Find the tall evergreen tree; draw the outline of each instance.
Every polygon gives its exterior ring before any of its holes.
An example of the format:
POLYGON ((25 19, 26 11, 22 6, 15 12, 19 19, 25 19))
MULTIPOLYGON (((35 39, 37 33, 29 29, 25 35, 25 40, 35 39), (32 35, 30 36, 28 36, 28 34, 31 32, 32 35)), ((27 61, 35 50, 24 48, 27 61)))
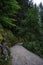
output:
POLYGON ((22 19, 23 21, 26 17, 26 13, 28 10, 28 0, 17 0, 18 4, 19 2, 20 8, 16 14, 16 17, 14 17, 18 20, 14 23, 18 26, 18 30, 17 28, 16 33, 17 35, 20 34, 20 37, 23 33, 21 35, 22 30, 23 32, 22 23, 22 19))
MULTIPOLYGON (((24 10, 25 14, 23 15, 25 15, 24 18, 22 18, 23 16, 19 15, 21 16, 19 27, 20 26, 19 32, 17 33, 21 36, 29 38, 28 39, 34 37, 35 37, 38 38, 39 34, 39 23, 37 22, 39 22, 38 9, 36 5, 33 5, 33 2, 31 1, 30 0, 28 4, 27 2, 28 6, 27 10, 24 10)), ((24 5, 25 5, 25 4, 24 3, 24 5)), ((20 12, 21 14, 21 11, 20 12)), ((34 39, 35 39, 36 38, 34 38, 34 39)), ((30 40, 31 40, 32 39, 30 39, 30 40)))
POLYGON ((17 16, 19 23, 24 19, 25 19, 26 15, 25 15, 28 9, 28 0, 17 0, 21 8, 19 10, 17 16))
POLYGON ((40 16, 42 27, 43 30, 43 6, 41 2, 39 6, 40 10, 40 16))

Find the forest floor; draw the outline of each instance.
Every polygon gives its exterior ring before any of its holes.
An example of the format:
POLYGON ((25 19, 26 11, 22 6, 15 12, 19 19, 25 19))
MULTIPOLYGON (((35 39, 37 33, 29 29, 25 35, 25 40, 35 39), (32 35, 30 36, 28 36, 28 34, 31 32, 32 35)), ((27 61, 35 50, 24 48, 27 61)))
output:
POLYGON ((43 65, 43 59, 42 59, 38 56, 29 51, 20 45, 19 44, 14 46, 11 48, 12 61, 12 65, 43 65))

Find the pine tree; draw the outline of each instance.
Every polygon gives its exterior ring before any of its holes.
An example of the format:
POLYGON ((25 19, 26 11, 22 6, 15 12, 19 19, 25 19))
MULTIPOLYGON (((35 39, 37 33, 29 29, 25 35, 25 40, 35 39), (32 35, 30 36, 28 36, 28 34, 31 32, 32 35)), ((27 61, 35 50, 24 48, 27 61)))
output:
MULTIPOLYGON (((40 33, 40 31, 39 31, 39 23, 38 22, 39 22, 38 9, 36 5, 33 5, 33 2, 32 1, 26 4, 28 4, 27 10, 24 10, 25 14, 24 14, 25 16, 24 17, 20 15, 21 17, 20 17, 21 19, 20 19, 20 24, 19 24, 19 27, 20 27, 18 34, 19 36, 26 37, 29 39, 30 38, 36 37, 34 39, 36 38, 37 39, 40 33), (30 5, 32 5, 30 6, 30 5), (31 3, 32 3, 32 4, 31 3)), ((21 14, 21 11, 20 11, 21 14)), ((26 5, 24 4, 24 5, 26 5)), ((30 40, 31 40, 31 39, 30 40)))
POLYGON ((41 21, 42 28, 43 30, 43 6, 41 2, 39 6, 40 10, 40 14, 39 12, 41 21))

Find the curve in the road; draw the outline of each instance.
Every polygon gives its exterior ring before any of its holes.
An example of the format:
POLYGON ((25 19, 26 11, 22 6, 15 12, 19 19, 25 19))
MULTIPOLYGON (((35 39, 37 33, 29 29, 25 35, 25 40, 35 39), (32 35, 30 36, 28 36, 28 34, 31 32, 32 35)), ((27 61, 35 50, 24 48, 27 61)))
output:
POLYGON ((11 48, 12 61, 12 65, 43 65, 43 59, 42 59, 36 55, 30 52, 23 47, 18 45, 14 46, 11 48))

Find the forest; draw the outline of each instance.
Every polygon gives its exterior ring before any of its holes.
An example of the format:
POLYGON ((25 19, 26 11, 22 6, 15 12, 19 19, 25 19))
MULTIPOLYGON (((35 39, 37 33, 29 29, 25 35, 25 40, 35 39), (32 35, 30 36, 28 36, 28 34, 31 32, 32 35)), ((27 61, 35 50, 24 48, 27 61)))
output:
POLYGON ((7 43, 9 56, 7 61, 6 63, 1 53, 1 48, 0 51, 0 65, 12 65, 10 63, 11 59, 10 52, 9 48, 12 46, 13 46, 18 43, 22 43, 20 42, 24 43, 21 45, 30 51, 34 53, 42 58, 43 58, 43 5, 41 2, 38 7, 35 3, 34 5, 32 0, 0 0, 0 44, 3 39, 7 42, 5 43, 7 43))

